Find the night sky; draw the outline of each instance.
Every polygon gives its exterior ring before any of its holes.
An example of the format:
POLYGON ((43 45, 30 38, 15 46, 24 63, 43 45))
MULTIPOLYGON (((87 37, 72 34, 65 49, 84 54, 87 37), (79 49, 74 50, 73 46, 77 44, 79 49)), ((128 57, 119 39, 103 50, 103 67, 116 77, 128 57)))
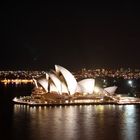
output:
POLYGON ((140 9, 138 4, 129 1, 114 3, 101 3, 103 2, 95 3, 56 3, 52 1, 52 3, 20 3, 4 3, 0 5, 1 13, 0 11, 1 19, 1 33, 0 70, 47 70, 53 68, 55 64, 63 66, 73 71, 78 70, 84 67, 89 68, 118 68, 122 67, 127 68, 140 68, 140 9))

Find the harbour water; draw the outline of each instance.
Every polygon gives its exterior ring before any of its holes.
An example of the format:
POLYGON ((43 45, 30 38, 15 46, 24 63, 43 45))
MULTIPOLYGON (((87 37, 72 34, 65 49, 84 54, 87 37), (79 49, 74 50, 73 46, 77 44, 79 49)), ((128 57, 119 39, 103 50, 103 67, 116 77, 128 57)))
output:
POLYGON ((23 105, 14 105, 11 101, 13 97, 18 96, 30 95, 30 92, 32 88, 32 85, 6 86, 0 85, 0 123, 1 137, 7 140, 67 140, 95 140, 93 139, 100 140, 140 140, 140 134, 139 132, 140 128, 140 105, 92 105, 70 106, 43 107, 30 107, 23 105))

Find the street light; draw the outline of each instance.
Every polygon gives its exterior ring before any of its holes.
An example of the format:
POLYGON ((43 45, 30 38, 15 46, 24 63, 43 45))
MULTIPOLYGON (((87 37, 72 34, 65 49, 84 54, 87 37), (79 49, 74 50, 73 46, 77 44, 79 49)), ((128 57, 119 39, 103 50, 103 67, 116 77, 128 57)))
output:
POLYGON ((134 96, 135 96, 134 92, 135 94, 135 89, 134 84, 132 80, 128 80, 128 83, 130 87, 128 95, 133 97, 134 96))
POLYGON ((133 84, 133 81, 132 80, 128 80, 128 84, 129 84, 131 88, 133 84))

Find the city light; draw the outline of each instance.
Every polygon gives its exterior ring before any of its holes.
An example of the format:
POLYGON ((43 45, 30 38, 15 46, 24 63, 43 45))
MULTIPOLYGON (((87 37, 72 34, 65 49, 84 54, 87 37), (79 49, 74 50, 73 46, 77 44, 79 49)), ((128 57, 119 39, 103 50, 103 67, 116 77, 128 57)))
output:
POLYGON ((131 88, 133 84, 133 81, 132 80, 128 80, 128 84, 129 84, 131 88))

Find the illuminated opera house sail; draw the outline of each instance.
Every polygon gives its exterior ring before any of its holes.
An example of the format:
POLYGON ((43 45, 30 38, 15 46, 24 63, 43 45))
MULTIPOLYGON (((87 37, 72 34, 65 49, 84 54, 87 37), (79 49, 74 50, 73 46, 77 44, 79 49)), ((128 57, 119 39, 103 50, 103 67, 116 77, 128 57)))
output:
POLYGON ((72 73, 65 68, 61 66, 57 65, 55 65, 55 70, 52 70, 41 77, 37 79, 33 79, 35 86, 35 87, 32 91, 32 92, 31 96, 20 97, 20 98, 14 97, 13 101, 18 104, 24 104, 32 106, 37 105, 71 105, 92 104, 130 104, 134 103, 136 104, 140 104, 140 99, 138 98, 123 97, 115 95, 115 92, 118 86, 114 86, 103 88, 95 86, 95 79, 91 78, 81 79, 83 80, 78 81, 72 73))
MULTIPOLYGON (((57 93, 61 95, 64 93, 65 93, 69 95, 74 95, 76 93, 82 93, 93 94, 95 90, 95 79, 91 78, 84 79, 80 81, 77 81, 73 74, 65 68, 59 65, 55 65, 55 70, 49 71, 51 72, 46 73, 46 76, 42 78, 36 79, 34 79, 34 82, 36 86, 36 89, 42 89, 40 93, 39 90, 36 90, 36 94, 38 91, 40 94, 49 93, 57 93)), ((115 92, 117 87, 115 86, 111 87, 108 87, 101 90, 100 91, 112 94, 115 92)))

